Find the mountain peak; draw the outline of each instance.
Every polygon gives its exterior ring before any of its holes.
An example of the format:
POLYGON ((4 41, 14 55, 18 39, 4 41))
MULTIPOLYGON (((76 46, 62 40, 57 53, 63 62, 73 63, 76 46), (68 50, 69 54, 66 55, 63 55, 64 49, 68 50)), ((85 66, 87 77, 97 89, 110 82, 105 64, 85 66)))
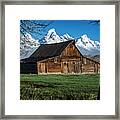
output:
POLYGON ((47 34, 44 38, 45 44, 51 44, 55 43, 64 42, 70 40, 74 40, 73 36, 72 38, 68 33, 66 33, 62 36, 60 36, 57 34, 55 29, 53 28, 49 30, 47 34))
POLYGON ((63 36, 64 38, 70 40, 70 39, 73 40, 75 39, 72 37, 67 33, 66 32, 63 36))
POLYGON ((44 38, 44 40, 46 44, 57 43, 61 42, 61 40, 59 36, 57 34, 54 28, 53 28, 49 30, 47 34, 44 38))
POLYGON ((56 34, 56 32, 54 28, 53 28, 49 30, 48 33, 49 34, 56 34))
POLYGON ((83 39, 87 38, 89 37, 85 34, 81 36, 83 39))

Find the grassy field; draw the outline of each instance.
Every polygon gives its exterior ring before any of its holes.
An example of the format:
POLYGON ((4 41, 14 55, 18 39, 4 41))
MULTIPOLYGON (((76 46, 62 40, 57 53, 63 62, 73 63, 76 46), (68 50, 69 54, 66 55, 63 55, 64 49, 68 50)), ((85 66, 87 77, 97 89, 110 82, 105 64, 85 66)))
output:
POLYGON ((23 100, 96 100, 97 98, 99 85, 100 83, 100 76, 99 74, 93 75, 39 75, 21 74, 20 87, 20 99, 23 100))

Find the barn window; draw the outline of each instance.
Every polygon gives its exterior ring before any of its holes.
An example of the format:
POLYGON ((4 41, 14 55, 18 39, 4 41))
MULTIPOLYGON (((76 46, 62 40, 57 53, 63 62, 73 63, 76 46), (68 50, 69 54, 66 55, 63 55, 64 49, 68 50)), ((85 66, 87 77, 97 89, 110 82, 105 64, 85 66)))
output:
POLYGON ((90 64, 90 60, 87 59, 87 64, 90 64))
POLYGON ((57 63, 57 58, 54 58, 54 63, 57 63))
POLYGON ((64 65, 67 65, 68 63, 69 62, 64 62, 64 65))
POLYGON ((83 60, 85 65, 86 63, 87 65, 87 61, 85 57, 83 60))
POLYGON ((73 48, 72 44, 71 43, 70 48, 73 48))

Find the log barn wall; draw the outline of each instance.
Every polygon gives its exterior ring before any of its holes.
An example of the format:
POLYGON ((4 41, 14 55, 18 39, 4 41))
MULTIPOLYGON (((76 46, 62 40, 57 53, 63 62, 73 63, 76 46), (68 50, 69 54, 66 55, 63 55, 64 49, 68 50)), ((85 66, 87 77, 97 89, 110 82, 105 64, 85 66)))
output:
POLYGON ((51 58, 41 61, 38 61, 37 64, 38 74, 45 73, 52 73, 56 74, 65 73, 65 74, 70 73, 77 73, 81 74, 92 73, 99 73, 99 69, 100 69, 99 63, 90 59, 85 57, 81 54, 73 43, 70 43, 63 51, 60 56, 58 56, 51 58))

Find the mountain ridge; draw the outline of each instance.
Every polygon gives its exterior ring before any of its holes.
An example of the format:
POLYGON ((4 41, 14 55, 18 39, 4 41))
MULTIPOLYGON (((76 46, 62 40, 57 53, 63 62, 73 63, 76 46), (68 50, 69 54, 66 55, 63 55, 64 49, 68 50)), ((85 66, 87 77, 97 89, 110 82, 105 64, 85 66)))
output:
MULTIPOLYGON (((57 34, 55 29, 53 28, 49 30, 48 31, 46 35, 45 34, 43 41, 41 41, 45 44, 51 44, 63 42, 71 40, 75 40, 75 44, 78 49, 83 55, 93 57, 98 55, 99 57, 100 53, 100 43, 97 41, 92 40, 85 34, 81 36, 77 39, 76 39, 72 37, 67 33, 65 33, 65 34, 61 36, 57 34)), ((39 47, 41 43, 38 42, 38 40, 33 39, 31 35, 27 33, 25 37, 24 36, 20 37, 20 58, 22 58, 23 59, 28 57, 39 47)))
POLYGON ((81 36, 77 40, 72 37, 69 35, 67 33, 62 36, 60 36, 56 33, 55 29, 50 29, 45 37, 45 44, 49 44, 63 42, 70 40, 75 40, 76 43, 75 44, 79 51, 84 55, 89 55, 93 56, 101 54, 100 53, 100 43, 98 41, 94 41, 92 40, 85 34, 81 36))

